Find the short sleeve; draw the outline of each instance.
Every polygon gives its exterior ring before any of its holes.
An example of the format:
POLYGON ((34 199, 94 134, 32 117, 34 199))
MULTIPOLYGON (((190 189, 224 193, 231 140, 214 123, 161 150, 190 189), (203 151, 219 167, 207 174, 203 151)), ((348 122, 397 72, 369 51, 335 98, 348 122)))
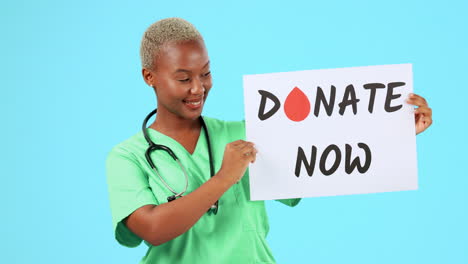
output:
POLYGON ((282 203, 288 206, 293 207, 295 206, 300 202, 301 198, 296 198, 292 199, 283 199, 275 200, 282 203))
POLYGON ((134 159, 132 154, 116 146, 108 155, 106 162, 106 169, 112 219, 116 240, 121 244, 128 247, 137 247, 143 240, 129 230, 122 221, 137 209, 145 205, 158 203, 149 185, 147 177, 144 172, 134 159))

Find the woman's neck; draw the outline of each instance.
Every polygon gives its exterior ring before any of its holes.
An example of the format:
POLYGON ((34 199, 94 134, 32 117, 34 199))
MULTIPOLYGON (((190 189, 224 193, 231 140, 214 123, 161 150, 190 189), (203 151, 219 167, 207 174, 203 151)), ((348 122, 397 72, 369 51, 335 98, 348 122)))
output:
POLYGON ((191 120, 185 119, 178 117, 171 113, 165 113, 161 110, 161 114, 158 112, 156 119, 150 127, 151 128, 158 131, 163 134, 173 139, 183 146, 190 154, 194 153, 201 131, 201 125, 200 118, 196 118, 195 120, 191 120))
POLYGON ((170 137, 177 138, 189 135, 195 133, 199 133, 201 126, 200 117, 193 120, 184 119, 176 116, 171 113, 166 114, 162 110, 160 114, 159 109, 155 120, 149 127, 160 132, 170 137))

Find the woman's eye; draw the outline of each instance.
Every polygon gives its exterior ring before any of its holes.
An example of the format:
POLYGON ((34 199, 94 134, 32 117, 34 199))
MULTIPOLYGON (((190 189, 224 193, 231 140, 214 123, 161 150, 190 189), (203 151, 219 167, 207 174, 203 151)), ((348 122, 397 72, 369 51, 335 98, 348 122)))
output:
POLYGON ((210 71, 204 74, 205 77, 210 75, 212 73, 210 71))
POLYGON ((187 82, 191 79, 187 78, 185 79, 180 79, 177 81, 183 82, 187 82))

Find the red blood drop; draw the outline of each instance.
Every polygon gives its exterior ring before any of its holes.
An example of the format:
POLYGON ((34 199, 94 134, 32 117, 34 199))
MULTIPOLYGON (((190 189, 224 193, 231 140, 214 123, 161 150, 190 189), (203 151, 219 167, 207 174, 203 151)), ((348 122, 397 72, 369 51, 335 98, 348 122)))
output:
POLYGON ((304 120, 308 116, 310 112, 310 103, 306 95, 296 86, 290 93, 287 97, 284 104, 284 110, 287 117, 291 120, 297 122, 304 120))

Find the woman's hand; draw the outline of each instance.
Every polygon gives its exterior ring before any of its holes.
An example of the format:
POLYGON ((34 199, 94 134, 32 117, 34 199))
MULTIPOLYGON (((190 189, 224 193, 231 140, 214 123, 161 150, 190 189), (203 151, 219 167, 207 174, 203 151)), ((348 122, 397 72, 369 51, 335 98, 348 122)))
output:
POLYGON ((408 98, 406 102, 417 107, 415 110, 415 120, 416 134, 418 134, 426 130, 432 123, 432 110, 428 105, 425 99, 422 97, 416 94, 411 93, 408 98))
POLYGON ((253 143, 242 140, 238 140, 227 144, 225 150, 222 165, 219 174, 223 176, 231 184, 238 182, 244 175, 249 163, 255 162, 257 151, 255 148, 253 143))

